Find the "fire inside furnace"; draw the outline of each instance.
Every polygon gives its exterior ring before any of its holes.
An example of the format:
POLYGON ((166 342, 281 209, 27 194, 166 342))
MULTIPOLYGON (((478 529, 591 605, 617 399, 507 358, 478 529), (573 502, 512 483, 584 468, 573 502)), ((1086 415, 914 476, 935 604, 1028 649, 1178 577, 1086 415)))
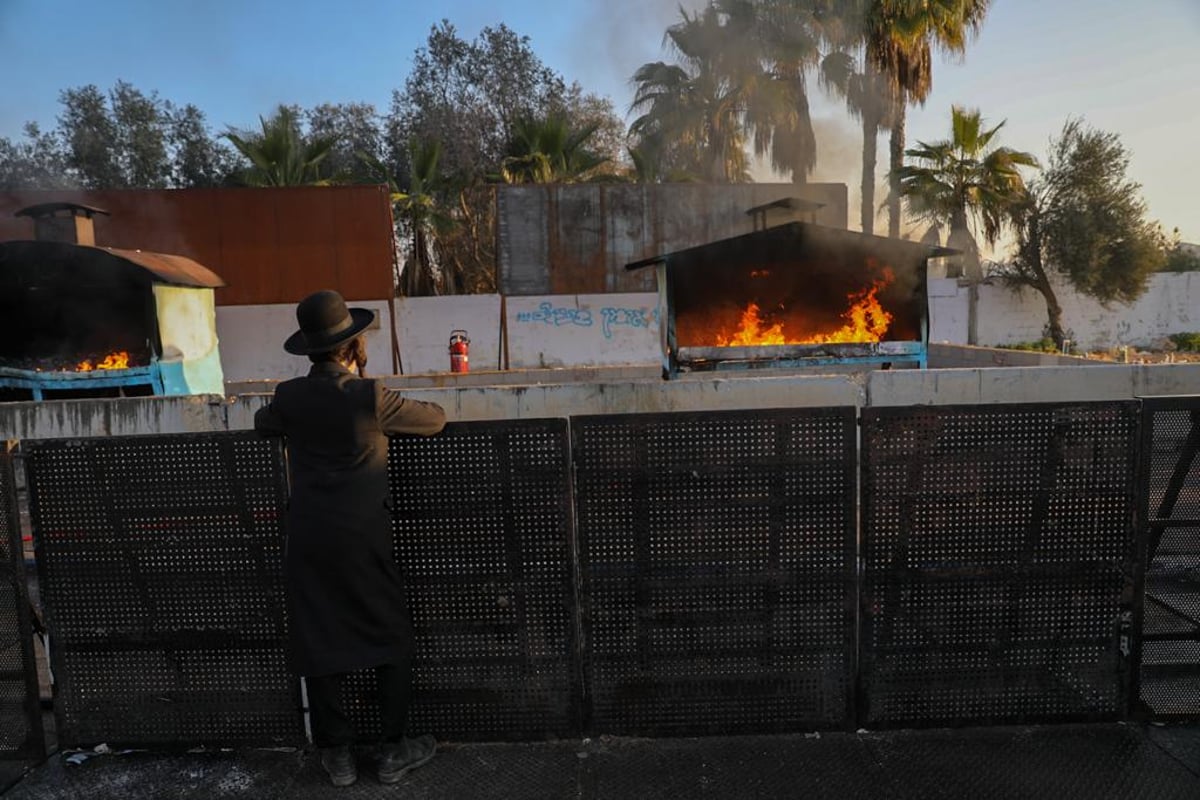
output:
POLYGON ((107 354, 103 359, 95 360, 87 359, 77 364, 73 370, 79 372, 88 372, 98 370, 109 370, 128 369, 130 361, 130 354, 126 351, 118 351, 107 354))
MULTIPOLYGON (((840 316, 840 326, 823 325, 808 318, 802 313, 798 314, 781 303, 765 316, 757 302, 751 302, 742 310, 738 327, 734 330, 721 329, 716 335, 716 345, 721 346, 745 346, 850 343, 870 343, 882 341, 895 316, 884 308, 878 298, 879 293, 894 282, 895 276, 890 268, 884 266, 869 286, 850 292, 846 297, 847 306, 840 316)), ((755 270, 750 273, 751 279, 770 278, 769 270, 755 270)))
POLYGON ((896 364, 923 366, 926 352, 928 301, 926 291, 927 262, 935 249, 914 242, 873 236, 794 221, 627 265, 632 270, 654 264, 663 311, 664 376, 669 377, 683 372, 771 367, 792 369, 811 365, 829 369, 844 364, 854 369, 896 364))

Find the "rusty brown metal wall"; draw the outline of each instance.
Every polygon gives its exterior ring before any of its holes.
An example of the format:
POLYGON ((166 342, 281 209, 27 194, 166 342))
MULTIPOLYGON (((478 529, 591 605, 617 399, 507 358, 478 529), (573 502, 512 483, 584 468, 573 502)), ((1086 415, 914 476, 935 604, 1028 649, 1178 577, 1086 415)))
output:
MULTIPOLYGON (((814 217, 816 223, 845 230, 848 218, 847 187, 843 184, 616 184, 574 184, 568 185, 506 186, 497 189, 498 266, 501 293, 509 295, 561 294, 654 291, 653 270, 626 272, 624 264, 753 231, 753 220, 745 211, 783 198, 798 197, 824 204, 814 217)), ((772 224, 783 219, 772 216, 767 221, 772 224)))
POLYGON ((293 303, 312 291, 334 287, 351 300, 383 299, 392 295, 392 220, 389 196, 385 186, 340 186, 336 187, 238 188, 223 189, 0 192, 0 241, 33 238, 32 220, 12 216, 18 209, 38 203, 62 201, 93 205, 109 211, 111 215, 95 217, 96 243, 101 246, 144 250, 188 256, 220 275, 229 285, 216 291, 218 305, 293 303))

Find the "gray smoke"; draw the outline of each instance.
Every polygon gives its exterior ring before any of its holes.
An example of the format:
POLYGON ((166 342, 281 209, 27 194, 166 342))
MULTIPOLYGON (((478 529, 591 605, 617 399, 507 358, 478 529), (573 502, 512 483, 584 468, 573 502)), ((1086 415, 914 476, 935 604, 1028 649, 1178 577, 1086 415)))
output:
MULTIPOLYGON (((843 117, 830 115, 815 117, 812 121, 817 146, 817 164, 808 181, 816 183, 842 183, 848 186, 848 221, 850 229, 860 230, 862 155, 862 130, 848 115, 843 117)), ((886 177, 887 163, 887 132, 881 131, 877 144, 876 185, 875 207, 877 212, 886 199, 888 189, 886 177)), ((751 178, 757 182, 790 182, 790 176, 781 175, 773 171, 768 164, 758 159, 751 170, 751 178)), ((886 233, 886 212, 876 215, 875 232, 879 233, 881 229, 886 233)))
POLYGON ((608 2, 590 4, 588 13, 581 15, 575 39, 582 45, 574 50, 569 73, 585 87, 594 88, 611 96, 618 114, 625 116, 633 97, 632 76, 642 64, 661 60, 671 62, 675 56, 664 47, 663 38, 668 27, 681 21, 680 8, 686 9, 690 13, 704 6, 708 0, 608 0, 608 2))
MULTIPOLYGON (((612 0, 608 3, 592 5, 592 10, 582 18, 577 41, 591 45, 578 48, 569 72, 584 85, 611 94, 618 115, 627 113, 633 94, 630 80, 635 70, 643 64, 659 60, 673 62, 676 56, 664 44, 664 35, 668 27, 681 21, 681 7, 692 13, 704 6, 708 0, 612 0)), ((840 113, 840 106, 830 106, 814 85, 809 88, 814 115, 813 124, 817 146, 817 166, 809 181, 843 183, 849 188, 849 221, 852 228, 860 228, 862 132, 848 114, 840 113)), ((881 130, 877 160, 876 208, 886 200, 887 133, 881 130)), ((752 179, 759 182, 790 182, 790 176, 775 174, 768 164, 756 160, 751 169, 752 179)), ((876 219, 876 230, 886 229, 886 214, 876 219)))

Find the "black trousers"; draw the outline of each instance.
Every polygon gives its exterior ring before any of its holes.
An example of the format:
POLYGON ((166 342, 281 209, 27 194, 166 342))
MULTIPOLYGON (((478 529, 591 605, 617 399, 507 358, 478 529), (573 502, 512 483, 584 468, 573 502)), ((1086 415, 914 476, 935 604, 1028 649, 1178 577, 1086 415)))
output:
MULTIPOLYGON (((356 730, 346 715, 342 699, 342 686, 346 672, 306 678, 307 691, 314 744, 319 747, 331 747, 353 743, 356 739, 356 730)), ((382 720, 382 742, 398 742, 404 738, 412 691, 411 685, 412 663, 411 658, 396 664, 386 664, 375 667, 374 671, 378 686, 378 699, 382 720)))

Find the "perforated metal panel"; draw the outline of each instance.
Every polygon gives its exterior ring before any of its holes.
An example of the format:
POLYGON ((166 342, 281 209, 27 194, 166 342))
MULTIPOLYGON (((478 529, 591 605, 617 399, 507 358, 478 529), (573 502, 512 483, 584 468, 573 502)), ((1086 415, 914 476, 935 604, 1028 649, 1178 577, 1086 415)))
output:
POLYGON ((860 646, 861 718, 866 726, 1115 718, 1126 710, 1132 609, 1137 403, 1122 403, 865 409, 862 417, 863 521, 862 637, 860 646))
POLYGON ((297 743, 304 739, 297 681, 286 670, 283 656, 284 610, 281 570, 282 546, 281 514, 287 495, 281 444, 246 432, 34 442, 24 444, 43 605, 50 636, 59 745, 297 743))
POLYGON ((849 721, 853 642, 854 408, 581 417, 572 419, 577 511, 585 605, 591 732, 660 735, 777 731, 840 726, 849 721))
POLYGON ((1142 456, 1143 501, 1140 532, 1145 545, 1145 574, 1141 593, 1138 689, 1143 714, 1162 719, 1200 719, 1200 397, 1153 398, 1144 401, 1142 456))
MULTIPOLYGON (((533 739, 578 735, 581 686, 574 665, 576 643, 567 423, 562 419, 449 424, 437 437, 393 437, 389 450, 395 552, 404 574, 416 632, 416 658, 410 730, 453 740, 533 739)), ((346 683, 346 702, 361 734, 374 736, 379 730, 373 673, 364 671, 346 683)))
POLYGON ((16 483, 13 460, 4 441, 0 441, 0 759, 23 759, 40 757, 44 751, 44 746, 35 658, 33 652, 32 621, 27 592, 16 483))

